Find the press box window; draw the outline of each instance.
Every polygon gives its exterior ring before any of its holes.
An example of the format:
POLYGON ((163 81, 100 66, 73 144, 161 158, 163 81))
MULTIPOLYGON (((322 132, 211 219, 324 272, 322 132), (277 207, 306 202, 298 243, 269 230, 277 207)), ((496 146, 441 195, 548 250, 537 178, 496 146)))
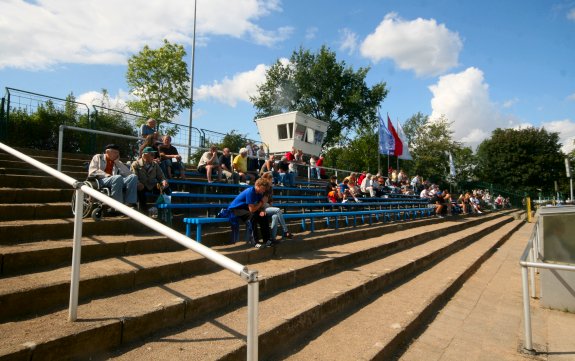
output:
POLYGON ((293 123, 289 123, 285 124, 281 124, 277 126, 278 130, 278 138, 279 140, 290 139, 292 138, 293 130, 293 123))

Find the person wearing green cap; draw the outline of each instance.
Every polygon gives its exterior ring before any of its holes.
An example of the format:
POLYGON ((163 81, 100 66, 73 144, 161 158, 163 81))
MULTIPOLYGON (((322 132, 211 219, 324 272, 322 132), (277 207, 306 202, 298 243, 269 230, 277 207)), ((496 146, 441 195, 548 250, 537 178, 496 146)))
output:
POLYGON ((157 184, 161 184, 164 192, 169 195, 171 192, 167 180, 158 163, 154 161, 156 150, 151 147, 145 147, 142 151, 142 156, 136 161, 132 163, 131 168, 132 173, 136 175, 138 179, 137 192, 139 206, 139 210, 144 213, 148 211, 146 193, 149 192, 156 194, 160 193, 157 184))

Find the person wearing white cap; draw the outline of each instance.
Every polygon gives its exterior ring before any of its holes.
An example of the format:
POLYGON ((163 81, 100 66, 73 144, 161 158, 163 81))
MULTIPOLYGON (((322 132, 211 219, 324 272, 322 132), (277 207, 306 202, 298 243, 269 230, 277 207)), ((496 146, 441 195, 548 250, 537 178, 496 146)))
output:
POLYGON ((137 199, 137 186, 138 180, 136 176, 131 173, 129 168, 119 160, 120 155, 119 146, 115 144, 109 144, 105 146, 105 150, 103 154, 96 154, 92 159, 89 166, 88 177, 95 178, 101 186, 109 188, 111 193, 110 196, 114 199, 127 205, 132 205, 136 203, 137 199))
POLYGON ((246 181, 255 180, 255 177, 248 173, 248 168, 247 164, 248 160, 247 155, 249 151, 245 148, 241 148, 238 155, 233 159, 232 165, 233 169, 238 173, 240 177, 240 181, 244 182, 246 181))

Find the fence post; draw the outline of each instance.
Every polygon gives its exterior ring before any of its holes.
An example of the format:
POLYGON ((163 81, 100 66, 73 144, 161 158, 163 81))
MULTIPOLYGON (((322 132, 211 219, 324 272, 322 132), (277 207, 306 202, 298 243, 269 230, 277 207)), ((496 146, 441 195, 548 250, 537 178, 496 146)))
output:
POLYGON ((82 182, 77 182, 75 192, 75 207, 74 230, 72 264, 69 306, 69 321, 76 321, 77 317, 77 312, 79 289, 80 268, 81 250, 82 229, 82 225, 84 201, 84 194, 80 187, 82 186, 82 182))
POLYGON ((258 325, 259 313, 258 309, 259 297, 259 290, 258 271, 252 271, 249 276, 248 287, 248 318, 247 341, 247 352, 246 359, 249 361, 258 361, 258 325))

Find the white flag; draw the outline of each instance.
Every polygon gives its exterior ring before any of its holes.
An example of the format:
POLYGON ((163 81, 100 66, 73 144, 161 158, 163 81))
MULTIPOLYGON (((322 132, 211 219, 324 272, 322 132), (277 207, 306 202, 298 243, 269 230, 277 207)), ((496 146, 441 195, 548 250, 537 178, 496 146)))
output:
POLYGON ((398 121, 398 130, 397 128, 398 135, 401 140, 403 144, 403 150, 402 154, 397 158, 407 160, 411 160, 413 159, 411 155, 408 147, 407 138, 402 128, 400 123, 398 121))

